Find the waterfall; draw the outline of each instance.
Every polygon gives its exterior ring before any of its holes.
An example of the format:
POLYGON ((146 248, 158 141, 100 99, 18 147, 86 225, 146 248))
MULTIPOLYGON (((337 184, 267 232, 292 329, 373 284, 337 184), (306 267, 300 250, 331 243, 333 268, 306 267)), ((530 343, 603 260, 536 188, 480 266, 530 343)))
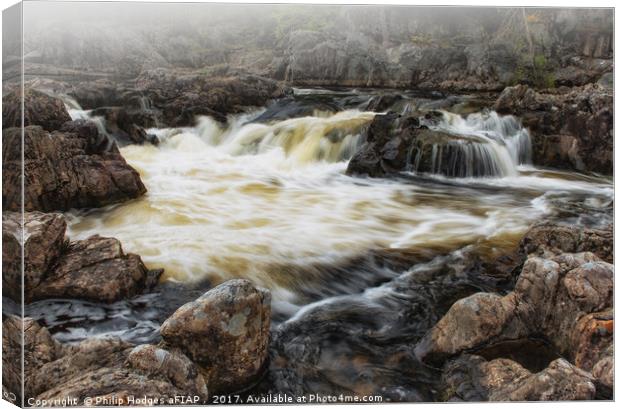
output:
POLYGON ((495 111, 470 114, 465 118, 456 114, 440 111, 442 115, 438 121, 429 126, 430 130, 423 130, 419 132, 411 148, 409 155, 409 171, 444 175, 450 177, 505 177, 518 175, 518 165, 531 163, 531 140, 528 130, 522 127, 518 120, 512 116, 499 116, 495 111))
POLYGON ((268 124, 247 122, 249 116, 231 117, 227 129, 222 129, 220 124, 208 117, 201 117, 193 132, 197 132, 201 139, 209 145, 216 146, 222 151, 235 156, 260 154, 280 149, 289 162, 300 164, 319 161, 332 162, 338 162, 350 159, 355 152, 361 142, 364 127, 371 122, 375 114, 371 112, 362 112, 354 110, 340 112, 330 116, 318 116, 294 118, 268 124))

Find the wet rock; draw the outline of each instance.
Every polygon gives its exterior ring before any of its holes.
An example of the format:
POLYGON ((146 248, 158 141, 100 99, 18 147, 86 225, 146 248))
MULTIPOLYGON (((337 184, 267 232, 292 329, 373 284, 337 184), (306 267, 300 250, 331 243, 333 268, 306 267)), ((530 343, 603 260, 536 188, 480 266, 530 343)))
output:
POLYGON ((439 174, 450 177, 481 177, 502 175, 502 171, 491 155, 484 151, 486 142, 480 138, 472 136, 466 137, 428 129, 421 129, 417 132, 411 148, 408 166, 414 171, 424 173, 439 174), (470 160, 463 160, 469 156, 470 160))
POLYGON ((162 325, 160 331, 165 342, 171 346, 180 348, 191 360, 203 368, 207 383, 211 392, 239 390, 253 381, 259 376, 267 358, 271 309, 271 296, 268 290, 254 287, 248 280, 229 280, 212 289, 196 300, 181 307, 167 320, 162 325))
MULTIPOLYGON (((34 212, 25 212, 24 217, 24 228, 23 232, 25 239, 24 250, 24 293, 27 301, 31 298, 32 291, 44 281, 50 267, 59 258, 65 247, 66 243, 65 238, 66 222, 63 216, 59 214, 34 212)), ((17 302, 21 301, 22 293, 21 244, 20 246, 22 232, 21 227, 22 217, 20 213, 10 212, 3 212, 3 294, 8 296, 17 302)))
POLYGON ((81 138, 87 141, 85 150, 87 154, 94 154, 107 151, 112 147, 112 141, 110 141, 106 135, 100 133, 96 125, 93 121, 83 119, 79 119, 66 122, 61 126, 60 131, 64 133, 69 133, 76 134, 81 138))
POLYGON ((365 142, 354 155, 350 161, 347 170, 347 175, 366 175, 372 177, 380 177, 397 174, 407 170, 423 173, 438 174, 450 177, 477 177, 502 175, 504 171, 493 155, 485 147, 487 141, 472 135, 464 136, 428 128, 436 125, 444 117, 440 111, 430 111, 418 116, 401 116, 392 112, 384 115, 376 115, 368 130, 365 142))
POLYGON ((407 162, 409 148, 414 138, 415 130, 419 125, 417 118, 401 119, 398 114, 391 112, 384 115, 376 115, 369 127, 366 140, 349 162, 346 173, 350 175, 366 175, 372 177, 379 177, 405 170, 407 162))
MULTIPOLYGON (((37 126, 24 127, 24 170, 25 176, 24 207, 26 211, 38 210, 42 211, 65 210, 72 208, 84 208, 99 207, 138 197, 147 192, 137 172, 127 164, 114 145, 104 151, 98 143, 93 144, 93 138, 84 138, 78 133, 54 132, 50 133, 37 126)), ((17 128, 3 129, 3 205, 6 210, 16 210, 20 208, 21 191, 18 183, 21 172, 21 129, 17 128)))
POLYGON ((368 103, 366 110, 377 112, 382 112, 387 110, 392 107, 398 102, 403 100, 405 98, 399 94, 384 94, 373 97, 368 103))
POLYGON ((533 162, 537 165, 611 174, 613 161, 613 94, 608 88, 595 84, 589 84, 585 86, 546 92, 538 92, 524 85, 506 87, 495 103, 495 108, 499 113, 518 115, 531 132, 533 141, 533 162))
POLYGON ((497 359, 490 361, 476 355, 465 355, 447 363, 442 376, 441 389, 442 400, 451 401, 523 401, 570 400, 590 400, 594 398, 595 392, 594 380, 591 375, 577 368, 563 359, 554 360, 548 367, 537 373, 532 373, 513 361, 506 359, 497 359))
MULTIPOLYGON (((34 125, 38 125, 49 131, 58 130, 64 122, 71 120, 64 104, 61 100, 50 96, 38 90, 27 88, 24 92, 23 104, 24 102, 23 122, 24 126, 34 125)), ((3 96, 2 128, 22 127, 22 120, 21 91, 16 91, 3 96)))
POLYGON ((531 227, 526 233, 522 239, 520 244, 521 252, 527 255, 532 254, 540 256, 551 256, 562 253, 570 253, 591 252, 606 262, 613 263, 613 233, 611 224, 601 229, 593 229, 587 228, 577 225, 566 225, 549 222, 542 222, 531 227))
MULTIPOLYGON (((273 329, 270 350, 270 370, 267 377, 274 390, 294 395, 315 393, 319 390, 327 394, 354 393, 362 395, 377 394, 396 402, 433 401, 438 373, 417 360, 411 350, 411 344, 419 339, 441 318, 454 302, 483 288, 496 288, 496 281, 480 277, 480 267, 471 251, 453 253, 444 257, 429 253, 425 256, 390 251, 385 253, 377 252, 373 261, 393 271, 409 270, 370 291, 357 291, 312 304, 273 329)), ((359 260, 352 268, 353 273, 366 265, 359 260)), ((340 270, 333 280, 342 280, 343 274, 340 270)))
POLYGON ((442 319, 433 327, 415 347, 416 357, 429 364, 438 365, 449 357, 467 350, 476 350, 499 342, 524 338, 534 335, 543 335, 563 354, 577 353, 571 343, 572 330, 584 315, 605 310, 612 305, 613 266, 595 257, 591 252, 572 255, 561 255, 553 259, 530 257, 525 263, 513 292, 503 296, 486 293, 478 293, 456 302, 442 319))
POLYGON ((162 376, 169 380, 172 384, 182 390, 187 394, 197 395, 202 398, 201 403, 207 403, 208 399, 208 390, 203 377, 198 368, 185 354, 178 350, 166 350, 153 345, 139 345, 132 350, 129 355, 127 361, 134 368, 151 375, 162 376))
POLYGON ((279 121, 287 119, 314 115, 317 112, 335 112, 340 109, 334 104, 310 98, 297 99, 290 97, 286 97, 275 101, 268 106, 265 112, 256 118, 253 122, 262 122, 279 121))
POLYGON ((106 131, 117 141, 122 145, 131 144, 142 144, 155 141, 146 132, 144 128, 156 127, 159 123, 157 116, 153 114, 151 110, 133 109, 122 107, 106 107, 94 109, 90 114, 94 116, 102 116, 105 120, 106 131))
POLYGON ((71 243, 63 253, 58 262, 48 274, 45 280, 33 289, 31 299, 35 300, 49 298, 72 298, 110 302, 133 296, 155 285, 162 272, 161 270, 147 270, 138 255, 123 252, 120 241, 113 238, 106 238, 95 235, 87 239, 71 243))

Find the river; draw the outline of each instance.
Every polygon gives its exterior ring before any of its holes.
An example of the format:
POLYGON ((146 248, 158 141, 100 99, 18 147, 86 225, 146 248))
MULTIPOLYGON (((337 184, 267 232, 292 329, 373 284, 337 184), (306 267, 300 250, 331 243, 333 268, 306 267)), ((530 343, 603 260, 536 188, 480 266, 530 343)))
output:
MULTIPOLYGON (((230 278, 243 277, 272 290, 274 318, 273 370, 265 390, 313 390, 371 392, 406 400, 428 399, 431 389, 417 385, 431 375, 415 371, 409 389, 399 380, 411 357, 402 358, 404 345, 419 337, 458 296, 480 289, 493 290, 497 282, 473 279, 470 253, 485 262, 514 250, 527 227, 541 218, 592 225, 608 221, 614 192, 611 178, 532 167, 530 135, 517 118, 501 116, 470 103, 468 97, 429 97, 409 96, 394 107, 405 113, 417 108, 439 107, 443 119, 431 126, 462 138, 453 155, 454 162, 448 166, 459 178, 440 174, 442 154, 434 148, 431 168, 438 172, 416 172, 419 158, 411 157, 409 170, 389 179, 346 176, 348 160, 365 140, 365 133, 374 116, 384 114, 365 109, 375 94, 364 91, 296 90, 294 101, 327 101, 345 108, 310 113, 296 118, 278 117, 277 106, 258 108, 229 118, 227 126, 202 116, 195 127, 147 130, 159 138, 159 145, 130 145, 120 148, 124 159, 139 172, 149 192, 139 199, 101 209, 68 212, 69 236, 73 241, 95 234, 119 238, 126 252, 139 254, 149 268, 164 268, 163 283, 157 292, 110 305, 64 300, 43 301, 30 305, 30 314, 45 322, 60 340, 75 342, 89 336, 117 335, 137 343, 155 340, 159 324, 179 305, 196 297, 203 290, 230 278), (313 354, 292 352, 314 344, 323 346, 313 354), (295 359, 295 370, 281 363, 295 359), (360 380, 360 372, 370 376, 360 380)), ((89 118, 88 113, 72 106, 72 116, 89 118)))

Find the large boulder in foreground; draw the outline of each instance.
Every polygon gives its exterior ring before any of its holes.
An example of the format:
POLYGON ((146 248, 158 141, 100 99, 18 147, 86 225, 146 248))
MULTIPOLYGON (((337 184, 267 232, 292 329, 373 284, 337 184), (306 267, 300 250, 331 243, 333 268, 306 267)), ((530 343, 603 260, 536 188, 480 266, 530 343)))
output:
MULTIPOLYGON (((47 130, 52 131, 60 129, 63 123, 71 120, 67 110, 64 104, 60 99, 52 97, 38 90, 27 88, 24 92, 24 114, 23 116, 24 126, 34 125, 38 125, 47 130)), ((14 91, 3 97, 2 128, 18 127, 22 126, 21 91, 14 91)))
POLYGON ((592 376, 561 358, 551 362, 548 367, 537 373, 532 373, 514 361, 500 358, 488 361, 478 355, 464 355, 446 364, 442 377, 440 396, 442 400, 454 402, 491 401, 539 401, 590 400, 594 399, 596 390, 592 376))
MULTIPOLYGON (((613 305, 613 266, 601 260, 592 253, 573 254, 562 254, 551 259, 531 257, 526 261, 513 292, 503 296, 487 293, 478 293, 455 302, 446 314, 424 337, 415 347, 416 356, 425 363, 439 365, 448 358, 466 351, 477 350, 505 341, 523 339, 534 335, 545 336, 555 347, 559 353, 568 356, 578 356, 584 353, 579 348, 590 348, 590 342, 570 342, 575 338, 574 331, 580 331, 579 320, 589 314, 606 310, 613 305)), ((598 362, 600 355, 588 357, 588 361, 598 362)))
POLYGON ((495 110, 503 114, 511 114, 520 117, 524 125, 530 129, 532 137, 534 165, 544 166, 612 174, 613 166, 613 90, 597 84, 589 84, 583 87, 561 88, 557 90, 538 92, 525 85, 520 85, 505 88, 495 103, 495 110))
POLYGON ((239 390, 253 381, 259 376, 267 359, 271 310, 271 295, 268 290, 255 287, 248 280, 234 279, 223 283, 209 291, 196 300, 184 305, 162 324, 160 331, 166 344, 179 348, 203 369, 209 389, 213 392, 239 390))
MULTIPOLYGON (((70 242, 65 238, 66 222, 61 214, 33 212, 25 212, 24 217, 24 288, 25 302, 49 298, 73 298, 107 302, 111 302, 132 296, 154 286, 162 272, 161 270, 147 270, 138 254, 125 254, 118 239, 93 236, 81 241, 70 242)), ((21 248, 19 243, 21 235, 21 214, 14 212, 3 212, 3 293, 19 303, 21 299, 21 248)))
MULTIPOLYGON (((73 208, 87 208, 100 207, 138 197, 145 193, 146 189, 138 174, 123 158, 115 145, 102 144, 95 138, 86 138, 78 132, 65 132, 55 131, 51 133, 38 126, 29 126, 24 129, 24 209, 28 211, 37 210, 42 211, 67 210, 73 208)), ((21 146, 22 130, 18 128, 3 129, 3 205, 6 210, 19 210, 21 198, 20 177, 22 169, 21 154, 21 146)))

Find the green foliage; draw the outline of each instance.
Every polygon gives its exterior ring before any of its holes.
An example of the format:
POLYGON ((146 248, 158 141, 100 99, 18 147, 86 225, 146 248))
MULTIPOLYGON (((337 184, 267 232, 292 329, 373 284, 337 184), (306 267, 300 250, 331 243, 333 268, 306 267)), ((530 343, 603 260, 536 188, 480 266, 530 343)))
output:
POLYGON ((546 58, 543 54, 537 54, 530 61, 528 57, 523 56, 515 69, 511 84, 512 85, 523 83, 529 84, 537 88, 555 88, 555 76, 553 72, 553 68, 546 58))

